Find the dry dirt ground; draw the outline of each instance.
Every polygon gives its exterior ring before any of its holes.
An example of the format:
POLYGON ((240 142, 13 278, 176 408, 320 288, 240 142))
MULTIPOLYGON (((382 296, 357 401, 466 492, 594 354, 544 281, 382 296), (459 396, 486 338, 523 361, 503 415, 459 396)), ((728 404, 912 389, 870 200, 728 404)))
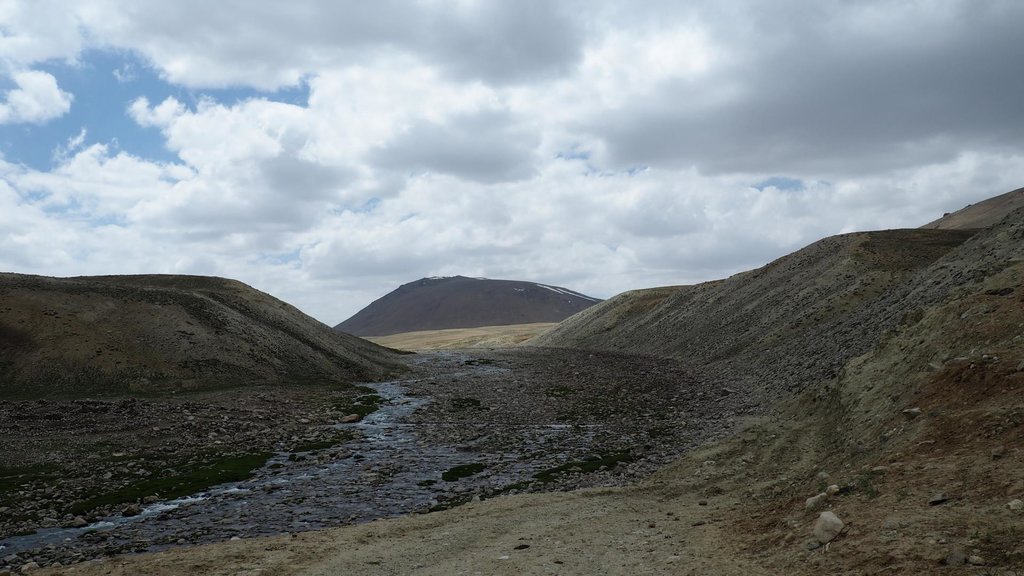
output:
POLYGON ((449 349, 494 348, 499 348, 515 346, 540 334, 553 327, 557 323, 533 323, 525 324, 411 332, 379 337, 367 337, 366 339, 378 344, 395 349, 411 351, 449 349))

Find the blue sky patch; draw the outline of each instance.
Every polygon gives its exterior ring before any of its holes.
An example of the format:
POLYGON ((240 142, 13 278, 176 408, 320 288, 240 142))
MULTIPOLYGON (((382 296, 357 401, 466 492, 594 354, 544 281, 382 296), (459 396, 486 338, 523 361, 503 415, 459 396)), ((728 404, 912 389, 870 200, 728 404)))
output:
MULTIPOLYGON (((176 155, 166 148, 163 136, 158 129, 140 127, 127 113, 128 106, 140 97, 146 97, 153 106, 171 96, 193 109, 203 97, 228 105, 259 97, 304 106, 308 103, 308 83, 302 83, 298 86, 269 93, 246 88, 213 89, 197 91, 169 84, 146 62, 129 51, 91 50, 81 54, 77 62, 53 61, 35 67, 53 75, 57 80, 60 89, 73 95, 70 111, 63 116, 41 124, 11 124, 0 128, 0 153, 6 161, 43 171, 51 170, 60 160, 54 154, 85 129, 86 135, 82 148, 97 143, 107 144, 113 153, 123 151, 148 160, 167 162, 178 161, 176 155)), ((5 91, 14 86, 9 78, 3 78, 0 88, 5 91)))

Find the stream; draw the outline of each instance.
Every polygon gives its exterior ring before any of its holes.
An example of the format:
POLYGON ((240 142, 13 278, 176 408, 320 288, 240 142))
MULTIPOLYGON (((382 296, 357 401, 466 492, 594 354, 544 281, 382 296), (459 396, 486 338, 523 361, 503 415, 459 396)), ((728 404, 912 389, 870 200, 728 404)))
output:
MULTIPOLYGON (((453 499, 468 499, 483 488, 504 486, 523 480, 538 469, 537 462, 522 461, 521 454, 466 452, 455 446, 428 443, 418 436, 415 428, 429 424, 406 424, 402 419, 429 402, 429 398, 408 396, 401 381, 366 384, 384 399, 378 410, 355 424, 334 424, 333 428, 358 430, 360 437, 325 451, 335 453, 330 461, 319 461, 315 455, 301 453, 299 460, 287 452, 276 454, 248 480, 221 485, 198 494, 145 506, 141 514, 129 517, 111 516, 81 528, 53 528, 0 540, 0 558, 14 554, 47 550, 50 556, 74 560, 113 553, 153 551, 173 546, 319 529, 420 512, 453 499), (487 467, 478 473, 447 482, 441 479, 442 473, 454 467, 487 462, 487 467)), ((549 426, 541 434, 559 437, 566 426, 549 426)))

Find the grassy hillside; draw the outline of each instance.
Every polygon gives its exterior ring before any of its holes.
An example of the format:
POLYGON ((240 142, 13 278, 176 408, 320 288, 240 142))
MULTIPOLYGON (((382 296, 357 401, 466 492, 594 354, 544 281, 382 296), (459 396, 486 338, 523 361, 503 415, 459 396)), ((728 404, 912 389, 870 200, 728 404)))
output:
POLYGON ((499 348, 515 346, 534 337, 556 325, 552 323, 533 323, 513 325, 410 332, 378 337, 366 337, 366 339, 386 347, 407 351, 478 348, 499 348))
POLYGON ((287 304, 234 280, 191 276, 126 276, 55 278, 0 273, 0 393, 9 398, 43 396, 75 396, 102 393, 146 393, 263 384, 350 382, 375 378, 396 369, 389 352, 364 340, 338 333, 287 304))

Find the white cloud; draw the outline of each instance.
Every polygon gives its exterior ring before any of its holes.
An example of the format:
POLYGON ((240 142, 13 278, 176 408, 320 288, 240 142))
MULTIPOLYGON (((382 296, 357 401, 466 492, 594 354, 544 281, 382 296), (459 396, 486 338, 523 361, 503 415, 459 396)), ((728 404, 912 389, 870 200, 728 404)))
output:
MULTIPOLYGON (((43 172, 0 162, 0 269, 53 274, 152 272, 214 274, 240 278, 334 324, 401 283, 426 275, 449 274, 529 279, 605 297, 626 289, 718 278, 751 267, 836 232, 923 224, 942 213, 1024 183, 1024 134, 1010 119, 1023 115, 1024 85, 1011 69, 1021 46, 1011 24, 1021 9, 1011 2, 974 3, 950 0, 930 6, 884 2, 807 4, 788 0, 767 7, 756 1, 633 4, 605 2, 534 3, 449 1, 348 3, 204 2, 76 2, 52 22, 41 23, 46 6, 32 2, 0 4, 0 26, 17 32, 0 38, 8 69, 25 70, 42 61, 88 57, 84 50, 114 49, 138 55, 176 89, 158 102, 134 94, 125 111, 140 129, 159 136, 176 161, 157 162, 138 156, 127 133, 121 146, 86 142, 85 131, 63 144, 54 167, 43 172), (306 102, 286 101, 273 91, 235 102, 203 95, 202 89, 235 86, 269 90, 297 84, 308 90, 306 102), (791 189, 754 186, 778 175, 804 183, 791 189), (966 9, 977 29, 964 26, 966 9)), ((9 119, 59 111, 60 98, 31 98, 35 106, 6 103, 9 119)), ((34 71, 32 94, 61 94, 54 77, 34 71)))
POLYGON ((71 107, 73 96, 59 88, 55 77, 46 72, 30 70, 13 73, 12 78, 18 87, 7 92, 4 102, 0 103, 0 124, 11 123, 41 123, 64 115, 71 107))

